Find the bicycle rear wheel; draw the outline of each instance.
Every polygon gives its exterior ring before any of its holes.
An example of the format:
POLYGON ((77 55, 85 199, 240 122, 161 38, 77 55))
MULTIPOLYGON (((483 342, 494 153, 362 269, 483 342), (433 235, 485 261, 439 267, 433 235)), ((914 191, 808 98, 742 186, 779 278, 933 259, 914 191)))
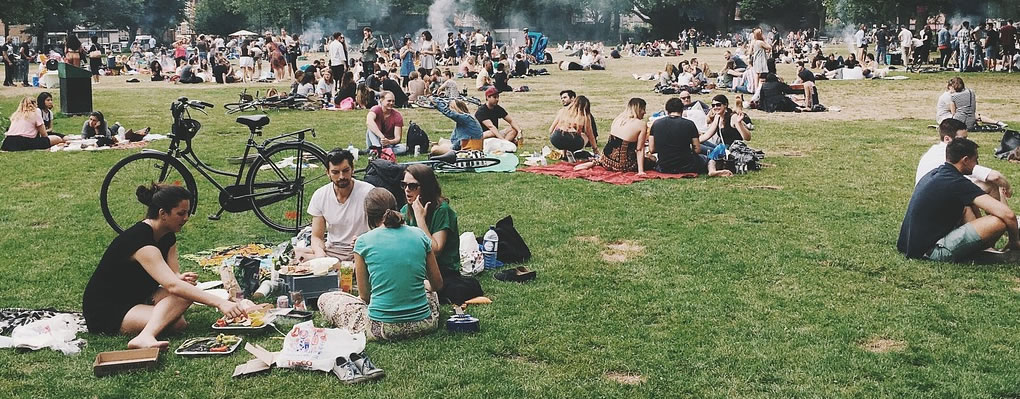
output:
POLYGON ((453 171, 472 171, 479 169, 498 165, 501 161, 499 159, 491 158, 460 158, 451 163, 438 163, 433 165, 433 168, 438 170, 453 171))
POLYGON ((100 194, 100 204, 103 215, 107 222, 115 232, 120 233, 145 217, 145 207, 139 204, 136 194, 137 186, 155 183, 183 186, 194 196, 190 202, 191 214, 194 214, 197 208, 197 186, 193 177, 183 164, 168 155, 161 153, 138 153, 126 157, 112 167, 102 183, 100 194))
POLYGON ((330 182, 326 169, 326 154, 320 149, 307 143, 284 143, 270 147, 264 155, 255 159, 248 174, 247 183, 253 200, 253 210, 258 218, 269 227, 279 231, 295 234, 311 223, 311 217, 306 214, 308 205, 315 190, 330 182), (303 162, 296 161, 304 158, 303 162))

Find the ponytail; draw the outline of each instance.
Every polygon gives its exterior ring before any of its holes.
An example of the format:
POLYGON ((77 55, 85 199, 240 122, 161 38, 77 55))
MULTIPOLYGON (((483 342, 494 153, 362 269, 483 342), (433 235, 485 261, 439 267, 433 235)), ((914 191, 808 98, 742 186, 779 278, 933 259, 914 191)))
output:
POLYGON ((387 209, 383 217, 383 225, 388 228, 397 228, 404 224, 404 220, 403 216, 398 211, 391 209, 387 209))
POLYGON ((179 186, 153 183, 149 186, 141 185, 136 188, 136 197, 140 203, 147 206, 146 219, 158 219, 160 210, 169 213, 183 201, 186 200, 191 201, 194 197, 186 188, 179 186))
POLYGON ((365 209, 370 229, 383 225, 389 228, 396 228, 403 225, 404 218, 397 210, 396 200, 392 193, 383 188, 375 187, 367 195, 365 201, 365 209))

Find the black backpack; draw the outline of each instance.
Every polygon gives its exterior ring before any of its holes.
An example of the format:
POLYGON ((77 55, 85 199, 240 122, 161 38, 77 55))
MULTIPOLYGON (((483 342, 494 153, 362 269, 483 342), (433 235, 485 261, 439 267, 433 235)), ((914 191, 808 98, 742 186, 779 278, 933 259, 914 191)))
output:
POLYGON ((430 140, 426 132, 417 124, 410 121, 407 133, 406 145, 408 146, 409 151, 414 152, 416 147, 418 147, 418 153, 424 154, 429 151, 430 140))
POLYGON ((400 186, 406 166, 380 159, 373 159, 369 164, 365 172, 364 181, 371 184, 376 187, 385 188, 393 194, 396 200, 398 209, 406 204, 406 197, 404 191, 400 186))

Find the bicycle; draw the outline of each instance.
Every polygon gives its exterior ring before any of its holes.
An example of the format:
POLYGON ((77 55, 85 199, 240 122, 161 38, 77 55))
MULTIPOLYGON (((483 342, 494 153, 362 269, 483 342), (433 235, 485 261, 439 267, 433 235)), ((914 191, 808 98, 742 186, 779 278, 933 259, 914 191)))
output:
POLYGON ((240 112, 290 109, 296 109, 309 110, 316 109, 316 107, 308 107, 309 99, 303 96, 291 95, 282 96, 280 95, 274 95, 266 97, 259 97, 258 91, 254 97, 246 93, 245 88, 240 95, 239 101, 235 103, 227 103, 223 105, 226 114, 232 114, 240 112))
MULTIPOLYGON (((436 156, 431 156, 428 160, 401 162, 396 164, 405 168, 412 165, 420 164, 429 166, 434 170, 438 172, 471 172, 481 169, 498 165, 501 161, 500 159, 487 157, 482 151, 450 151, 445 154, 436 156)), ((355 170, 353 174, 362 174, 372 167, 372 161, 378 158, 372 156, 369 167, 355 170)), ((373 155, 371 151, 368 154, 373 155)))
POLYGON ((103 181, 100 192, 100 204, 104 218, 117 234, 141 218, 137 211, 135 192, 138 186, 153 183, 161 183, 185 186, 194 196, 190 202, 190 214, 196 213, 199 197, 195 179, 185 162, 195 169, 219 191, 218 199, 221 209, 208 217, 218 221, 224 211, 236 213, 252 210, 258 219, 275 230, 294 234, 311 223, 302 217, 314 190, 329 181, 326 171, 326 152, 315 144, 305 141, 305 135, 309 133, 315 138, 315 130, 310 128, 279 135, 259 143, 254 139, 270 121, 266 115, 240 116, 235 120, 250 130, 241 160, 252 159, 246 173, 249 162, 241 162, 236 173, 218 170, 204 163, 194 151, 192 140, 199 132, 201 124, 190 116, 191 108, 205 113, 204 109, 213 107, 211 103, 189 100, 183 96, 170 105, 173 121, 168 151, 146 150, 126 157, 112 167, 103 181), (221 185, 213 175, 225 176, 234 179, 231 185, 221 185))
MULTIPOLYGON (((421 108, 431 109, 435 109, 436 105, 434 104, 439 100, 451 100, 447 97, 437 96, 420 96, 415 100, 414 105, 421 108)), ((482 104, 481 100, 475 97, 463 94, 451 99, 456 100, 460 100, 466 103, 478 106, 482 104)))

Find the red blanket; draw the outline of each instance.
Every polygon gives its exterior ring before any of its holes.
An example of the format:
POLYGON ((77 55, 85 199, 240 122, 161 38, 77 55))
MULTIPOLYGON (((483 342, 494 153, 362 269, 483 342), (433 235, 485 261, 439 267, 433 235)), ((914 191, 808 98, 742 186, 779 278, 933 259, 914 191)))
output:
POLYGON ((560 162, 546 166, 532 166, 520 170, 524 172, 556 176, 563 178, 580 178, 597 182, 604 182, 617 185, 626 185, 641 181, 648 179, 666 179, 695 178, 699 175, 693 173, 669 174, 660 173, 654 170, 646 171, 646 176, 640 176, 635 172, 615 172, 609 171, 604 168, 597 166, 585 170, 575 171, 573 169, 575 165, 567 162, 560 162))

